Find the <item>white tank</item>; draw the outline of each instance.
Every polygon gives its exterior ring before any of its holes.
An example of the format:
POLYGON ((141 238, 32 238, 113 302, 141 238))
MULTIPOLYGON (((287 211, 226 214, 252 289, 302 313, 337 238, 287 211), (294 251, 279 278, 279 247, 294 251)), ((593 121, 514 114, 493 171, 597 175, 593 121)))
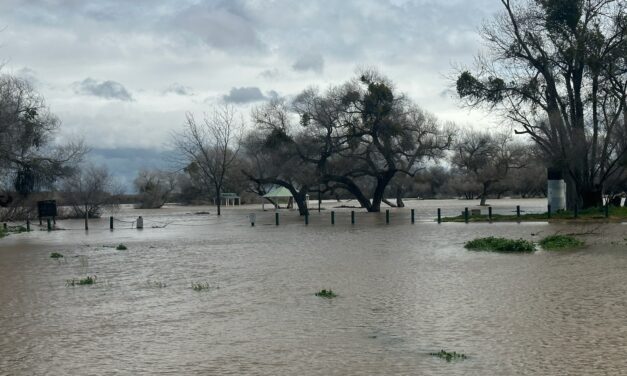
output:
POLYGON ((548 197, 548 203, 551 207, 551 212, 555 212, 559 210, 566 210, 566 182, 562 179, 557 180, 548 180, 548 191, 547 189, 548 197))

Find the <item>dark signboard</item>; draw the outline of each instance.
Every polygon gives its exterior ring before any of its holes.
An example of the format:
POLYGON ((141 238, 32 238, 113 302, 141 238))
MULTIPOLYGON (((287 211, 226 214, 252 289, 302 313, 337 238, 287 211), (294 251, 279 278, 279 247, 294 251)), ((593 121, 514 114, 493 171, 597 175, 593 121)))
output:
POLYGON ((38 201, 38 218, 52 217, 56 217, 57 215, 57 208, 56 201, 54 200, 46 200, 42 201, 38 201))

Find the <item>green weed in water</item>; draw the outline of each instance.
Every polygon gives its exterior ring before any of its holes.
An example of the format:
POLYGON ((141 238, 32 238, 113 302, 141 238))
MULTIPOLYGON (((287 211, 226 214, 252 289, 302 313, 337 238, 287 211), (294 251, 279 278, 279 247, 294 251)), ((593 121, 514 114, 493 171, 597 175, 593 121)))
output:
POLYGON ((552 235, 544 238, 539 242, 543 249, 550 250, 562 249, 575 248, 583 246, 584 242, 575 238, 571 236, 565 235, 552 235))
POLYGON ((429 355, 437 357, 444 359, 448 362, 450 362, 454 360, 463 360, 468 358, 465 354, 461 353, 458 353, 454 351, 452 352, 448 352, 442 349, 438 352, 433 353, 429 353, 429 355))
POLYGON ((324 289, 320 291, 315 293, 315 296, 327 298, 333 298, 337 297, 337 293, 336 295, 332 290, 329 289, 329 290, 324 289))
POLYGON ((209 283, 205 282, 206 283, 196 282, 192 282, 191 284, 191 288, 195 291, 199 291, 208 290, 210 286, 209 287, 209 283))
POLYGON ((50 258, 57 259, 63 258, 64 256, 63 254, 56 252, 52 252, 50 256, 50 258))
POLYGON ((465 244, 465 248, 472 250, 477 250, 510 253, 528 253, 536 251, 533 243, 529 241, 521 239, 516 240, 494 237, 486 237, 484 238, 480 238, 469 241, 465 244))
POLYGON ((127 246, 126 246, 123 244, 119 244, 116 248, 116 250, 126 250, 128 249, 127 246))
POLYGON ((73 279, 75 278, 66 281, 66 286, 71 286, 92 285, 96 283, 96 276, 88 276, 84 278, 73 279))
POLYGON ((167 285, 165 282, 161 281, 156 281, 148 280, 146 283, 148 287, 163 288, 167 287, 167 285))

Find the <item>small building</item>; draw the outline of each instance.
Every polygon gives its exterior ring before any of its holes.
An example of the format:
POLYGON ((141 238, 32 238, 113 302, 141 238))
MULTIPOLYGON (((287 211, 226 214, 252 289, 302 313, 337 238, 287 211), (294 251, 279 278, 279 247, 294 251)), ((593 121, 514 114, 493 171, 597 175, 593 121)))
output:
MULTIPOLYGON (((230 206, 241 205, 241 198, 236 193, 232 193, 224 192, 226 193, 221 193, 220 200, 220 204, 226 206, 230 206)), ((217 203, 217 198, 214 198, 213 201, 214 205, 218 204, 217 203)))
MULTIPOLYGON (((293 202, 294 202, 292 193, 287 188, 280 186, 272 188, 269 192, 262 196, 262 210, 265 210, 265 199, 271 199, 275 204, 275 209, 279 208, 278 204, 282 201, 286 202, 287 209, 293 208, 293 202)), ((307 193, 306 198, 308 208, 309 206, 309 196, 307 193)))

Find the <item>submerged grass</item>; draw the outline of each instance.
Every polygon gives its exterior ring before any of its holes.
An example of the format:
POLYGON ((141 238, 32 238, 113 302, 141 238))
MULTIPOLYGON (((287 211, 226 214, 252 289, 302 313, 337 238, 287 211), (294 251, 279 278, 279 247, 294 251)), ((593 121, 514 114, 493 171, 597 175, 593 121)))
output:
POLYGON ((191 282, 191 286, 192 290, 197 291, 201 291, 208 290, 210 287, 208 282, 191 282))
POLYGON ((582 246, 586 243, 580 240, 568 235, 561 235, 558 234, 544 237, 539 243, 542 248, 546 250, 566 249, 571 248, 577 248, 582 246))
POLYGON ((161 281, 159 281, 147 280, 146 284, 148 287, 163 288, 167 287, 167 285, 165 282, 161 281))
POLYGON ((57 252, 53 252, 50 254, 50 258, 57 259, 63 258, 65 256, 62 254, 57 252))
POLYGON ((126 250, 128 249, 127 246, 126 246, 123 244, 119 244, 116 248, 116 250, 126 250))
POLYGON ((337 293, 336 295, 332 290, 329 289, 329 290, 324 289, 320 291, 315 293, 315 296, 327 298, 333 298, 337 297, 337 293))
POLYGON ((461 353, 458 353, 454 351, 453 352, 449 352, 442 349, 439 352, 429 353, 429 355, 437 357, 444 359, 448 362, 450 362, 454 360, 463 360, 468 358, 465 354, 461 353))
POLYGON ((67 286, 71 286, 92 285, 96 283, 96 276, 88 276, 84 278, 73 278, 69 280, 65 281, 67 286))
POLYGON ((532 242, 522 239, 515 240, 490 236, 492 237, 479 238, 469 241, 465 244, 465 248, 472 250, 490 251, 508 253, 529 253, 535 251, 535 247, 532 242))

